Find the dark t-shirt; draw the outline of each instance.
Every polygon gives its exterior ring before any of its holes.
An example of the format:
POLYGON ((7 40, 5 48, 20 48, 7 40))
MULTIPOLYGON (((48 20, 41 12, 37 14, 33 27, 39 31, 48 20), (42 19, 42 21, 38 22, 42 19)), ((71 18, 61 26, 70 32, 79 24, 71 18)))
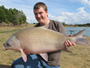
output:
MULTIPOLYGON (((52 66, 56 66, 60 65, 60 60, 61 54, 61 50, 53 52, 49 52, 48 55, 48 62, 45 62, 49 65, 52 66)), ((50 20, 50 23, 48 25, 44 25, 47 26, 44 28, 47 28, 61 33, 65 35, 66 35, 64 27, 61 23, 53 20, 50 20)), ((41 26, 39 22, 38 24, 37 24, 33 27, 40 27, 41 26)), ((43 27, 43 26, 42 25, 42 27, 43 27)))

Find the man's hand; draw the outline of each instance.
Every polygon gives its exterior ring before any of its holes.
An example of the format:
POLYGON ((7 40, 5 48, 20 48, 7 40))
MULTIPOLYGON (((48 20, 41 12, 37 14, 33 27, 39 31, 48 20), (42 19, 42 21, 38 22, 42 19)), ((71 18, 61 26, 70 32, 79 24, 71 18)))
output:
MULTIPOLYGON (((65 41, 64 45, 68 47, 72 46, 76 46, 76 44, 72 42, 71 43, 68 39, 67 41, 65 41)), ((69 35, 67 36, 71 36, 73 35, 69 35)))
POLYGON ((68 47, 72 46, 76 46, 76 44, 72 42, 71 43, 68 39, 67 41, 65 41, 64 45, 68 47))

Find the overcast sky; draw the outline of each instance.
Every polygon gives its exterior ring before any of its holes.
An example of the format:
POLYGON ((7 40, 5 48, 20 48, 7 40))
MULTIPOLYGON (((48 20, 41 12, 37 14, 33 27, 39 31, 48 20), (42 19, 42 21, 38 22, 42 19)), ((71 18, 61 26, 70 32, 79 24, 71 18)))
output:
POLYGON ((67 24, 79 24, 90 23, 90 0, 0 0, 0 6, 4 5, 4 7, 10 9, 8 8, 13 8, 11 9, 15 8, 21 11, 22 10, 26 16, 27 18, 27 22, 32 23, 37 22, 35 19, 33 12, 33 7, 35 3, 40 2, 44 2, 47 6, 48 7, 49 19, 58 20, 56 21, 65 22, 67 24))

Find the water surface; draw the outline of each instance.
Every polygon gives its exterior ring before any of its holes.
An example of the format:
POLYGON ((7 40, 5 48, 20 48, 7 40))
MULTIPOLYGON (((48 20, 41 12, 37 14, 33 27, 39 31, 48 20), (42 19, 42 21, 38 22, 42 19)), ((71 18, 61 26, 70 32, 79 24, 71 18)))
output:
POLYGON ((90 37, 90 27, 67 27, 65 28, 66 32, 67 36, 68 35, 72 34, 73 35, 86 28, 86 29, 83 34, 84 35, 90 37))

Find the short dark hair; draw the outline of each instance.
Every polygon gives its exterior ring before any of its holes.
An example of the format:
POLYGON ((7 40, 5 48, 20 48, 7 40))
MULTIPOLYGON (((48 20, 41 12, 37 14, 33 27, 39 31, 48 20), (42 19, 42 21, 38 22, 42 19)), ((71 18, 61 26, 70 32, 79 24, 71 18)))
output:
POLYGON ((35 4, 33 10, 35 9, 39 9, 41 6, 45 11, 49 11, 47 9, 46 3, 45 5, 43 2, 39 2, 35 4))

